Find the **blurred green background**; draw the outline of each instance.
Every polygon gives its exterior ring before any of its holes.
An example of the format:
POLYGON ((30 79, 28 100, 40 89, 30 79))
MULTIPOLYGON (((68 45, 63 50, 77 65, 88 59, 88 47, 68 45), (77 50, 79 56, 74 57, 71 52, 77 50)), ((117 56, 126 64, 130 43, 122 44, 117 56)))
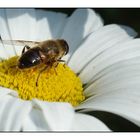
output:
MULTIPOLYGON (((134 8, 136 9, 132 8, 91 8, 93 9, 98 13, 99 13, 104 20, 104 23, 107 24, 115 23, 120 24, 127 25, 135 29, 139 34, 140 36, 140 8, 134 8)), ((54 11, 66 13, 69 15, 73 14, 71 13, 76 9, 74 8, 51 8, 48 10, 54 11)))

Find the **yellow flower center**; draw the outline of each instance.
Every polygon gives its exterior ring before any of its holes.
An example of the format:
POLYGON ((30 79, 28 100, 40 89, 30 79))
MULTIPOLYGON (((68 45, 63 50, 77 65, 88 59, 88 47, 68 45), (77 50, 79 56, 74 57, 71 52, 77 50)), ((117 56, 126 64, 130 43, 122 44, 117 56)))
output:
POLYGON ((14 66, 17 64, 18 58, 17 56, 10 58, 1 62, 0 63, 0 84, 1 86, 13 89, 17 91, 20 98, 26 100, 30 100, 34 98, 37 98, 41 100, 53 102, 68 102, 72 104, 74 106, 76 106, 82 102, 85 98, 83 94, 83 90, 81 81, 79 77, 77 77, 75 73, 67 66, 60 63, 59 63, 57 67, 51 66, 53 67, 42 72, 38 81, 38 85, 36 87, 36 81, 39 73, 45 66, 46 65, 42 64, 33 68, 26 69, 22 70, 14 66))

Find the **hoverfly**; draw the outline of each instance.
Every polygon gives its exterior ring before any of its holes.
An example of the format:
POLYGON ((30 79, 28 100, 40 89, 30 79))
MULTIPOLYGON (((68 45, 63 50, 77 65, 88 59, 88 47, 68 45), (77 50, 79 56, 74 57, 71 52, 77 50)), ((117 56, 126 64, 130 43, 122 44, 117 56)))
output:
POLYGON ((36 66, 43 63, 46 65, 45 68, 40 71, 37 78, 36 82, 36 86, 37 86, 39 77, 40 77, 40 74, 46 69, 53 66, 54 63, 56 63, 56 67, 57 66, 59 62, 66 62, 63 60, 61 60, 62 57, 68 53, 69 49, 68 43, 63 39, 49 40, 44 41, 40 42, 29 41, 19 40, 2 40, 0 36, 0 38, 2 44, 6 44, 21 45, 25 44, 24 45, 21 56, 20 57, 17 65, 19 69, 32 68, 34 66, 36 66), (31 46, 33 47, 30 47, 31 46))

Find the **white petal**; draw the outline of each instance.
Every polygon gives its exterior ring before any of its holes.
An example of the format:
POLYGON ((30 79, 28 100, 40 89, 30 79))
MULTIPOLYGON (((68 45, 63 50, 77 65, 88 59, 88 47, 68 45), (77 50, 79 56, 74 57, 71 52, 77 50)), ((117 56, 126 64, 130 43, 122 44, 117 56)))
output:
POLYGON ((80 74, 80 76, 83 82, 85 83, 93 81, 95 76, 100 72, 104 70, 106 68, 118 62, 129 59, 138 57, 139 55, 140 57, 140 39, 134 39, 136 40, 131 40, 123 43, 117 44, 113 47, 109 48, 109 49, 103 52, 91 61, 80 74))
POLYGON ((1 59, 6 59, 10 56, 9 55, 5 48, 1 43, 0 46, 0 59, 3 60, 1 59))
POLYGON ((77 131, 110 131, 108 127, 99 120, 96 118, 89 115, 82 114, 80 113, 76 113, 75 118, 74 116, 74 120, 72 124, 72 130, 77 131))
POLYGON ((8 25, 6 11, 6 9, 0 9, 0 23, 1 29, 0 34, 2 38, 7 39, 11 39, 10 35, 10 31, 8 25))
POLYGON ((69 63, 67 64, 77 73, 78 73, 93 59, 94 62, 94 59, 110 48, 122 42, 124 42, 129 40, 132 38, 127 34, 128 33, 119 26, 117 25, 112 24, 114 25, 108 25, 101 28, 97 31, 93 33, 81 44, 80 48, 78 48, 72 56, 69 63))
POLYGON ((23 101, 14 97, 10 96, 11 95, 7 95, 3 97, 4 98, 0 100, 0 130, 3 131, 20 131, 22 126, 22 123, 25 118, 28 114, 31 108, 31 103, 29 102, 23 101))
MULTIPOLYGON (((21 129, 23 131, 38 131, 41 129, 39 128, 38 128, 36 124, 33 120, 34 119, 29 116, 31 115, 29 115, 24 119, 24 123, 23 121, 21 129)), ((38 121, 43 121, 41 120, 40 120, 38 121)), ((42 118, 41 117, 41 119, 42 119, 42 118)))
MULTIPOLYGON (((0 34, 3 40, 19 40, 17 39, 26 40, 35 40, 36 36, 36 32, 35 27, 36 23, 35 14, 35 10, 33 9, 0 9, 0 24, 2 31, 1 29, 0 34)), ((6 52, 7 52, 9 56, 12 56, 17 54, 16 50, 14 45, 5 45, 6 52)))
POLYGON ((127 119, 140 126, 140 120, 139 115, 140 117, 140 110, 139 112, 140 103, 139 105, 140 99, 139 101, 140 95, 138 93, 140 89, 131 89, 131 91, 128 87, 128 90, 124 89, 125 90, 121 89, 108 93, 109 94, 103 94, 90 99, 78 107, 78 109, 85 108, 83 109, 92 110, 98 110, 110 112, 121 116, 127 119))
POLYGON ((103 75, 92 84, 90 90, 88 92, 92 91, 94 92, 89 94, 93 97, 91 97, 78 107, 78 109, 85 108, 89 110, 99 110, 111 112, 121 116, 135 123, 135 124, 140 126, 140 109, 139 111, 140 103, 140 57, 135 59, 124 62, 118 63, 115 67, 115 65, 110 68, 110 70, 106 71, 107 73, 103 75))
MULTIPOLYGON (((29 40, 33 40, 35 39, 35 35, 36 31, 34 27, 35 27, 36 23, 35 14, 35 9, 5 9, 6 16, 6 20, 5 17, 3 20, 5 21, 5 25, 8 24, 7 27, 8 25, 8 30, 10 31, 11 39, 16 39, 29 40)), ((6 28, 4 29, 3 30, 2 38, 4 39, 8 39, 10 38, 6 38, 4 31, 7 30, 6 28)))
MULTIPOLYGON (((108 67, 102 71, 94 77, 94 81, 90 83, 89 82, 85 88, 84 93, 86 96, 90 96, 98 94, 105 93, 108 88, 106 88, 106 85, 109 85, 109 89, 111 88, 111 84, 110 83, 114 82, 118 82, 118 79, 120 79, 124 81, 124 80, 128 80, 124 78, 127 77, 131 77, 135 76, 139 72, 140 66, 140 57, 138 57, 131 59, 122 61, 114 64, 108 67), (101 93, 102 87, 105 87, 104 91, 102 92, 101 93), (107 79, 110 77, 110 80, 107 79), (117 74, 117 78, 116 76, 117 74), (122 76, 123 74, 123 78, 122 76)), ((136 82, 130 81, 126 81, 126 83, 123 82, 121 86, 125 84, 129 84, 129 82, 133 82, 133 84, 136 82)), ((114 88, 118 88, 118 86, 116 87, 114 88)), ((120 88, 122 87, 119 87, 119 89, 120 88)))
MULTIPOLYGON (((11 33, 9 27, 6 13, 6 9, 0 9, 0 24, 1 28, 0 35, 2 38, 2 39, 6 39, 11 40, 11 33)), ((0 44, 1 49, 0 50, 0 57, 3 59, 5 59, 9 57, 11 53, 14 54, 16 54, 14 47, 11 45, 10 50, 6 48, 6 45, 0 44)))
POLYGON ((36 10, 36 14, 37 26, 36 28, 37 32, 37 40, 44 40, 51 39, 60 38, 61 34, 62 36, 63 29, 65 25, 66 21, 66 14, 51 12, 50 12, 43 10, 36 10))
POLYGON ((17 93, 13 90, 6 88, 0 86, 0 99, 4 97, 5 95, 9 94, 12 95, 10 94, 14 94, 17 93))
POLYGON ((136 37, 138 34, 135 30, 125 25, 120 25, 120 27, 124 29, 127 33, 128 34, 133 37, 136 37))
POLYGON ((70 50, 69 54, 71 55, 75 50, 83 39, 92 32, 98 29, 103 26, 102 20, 99 17, 93 10, 89 9, 77 9, 71 16, 68 20, 68 21, 65 28, 64 27, 64 31, 63 34, 61 38, 63 38, 68 42, 70 49, 70 50))
MULTIPOLYGON (((78 113, 74 113, 74 111, 70 104, 64 103, 52 103, 44 102, 37 100, 33 100, 34 104, 35 102, 34 106, 35 106, 41 109, 41 110, 39 114, 39 111, 38 114, 40 117, 40 113, 43 114, 44 114, 44 118, 46 119, 46 123, 44 121, 44 127, 45 129, 45 124, 48 128, 47 130, 61 131, 74 130, 79 131, 83 130, 88 131, 88 130, 95 131, 107 131, 109 130, 102 122, 95 118, 88 115, 86 115, 78 113), (42 111, 42 113, 41 112, 42 111)), ((43 124, 42 125, 43 127, 43 124)))
POLYGON ((49 131, 50 129, 46 122, 45 117, 43 114, 42 110, 39 109, 34 106, 33 106, 32 110, 30 112, 26 118, 25 118, 23 123, 22 126, 22 130, 25 131, 49 131))
POLYGON ((39 107, 42 111, 44 115, 44 117, 46 120, 46 124, 50 129, 51 130, 61 130, 65 131, 66 130, 70 130, 72 119, 73 121, 74 114, 74 110, 70 104, 66 103, 52 103, 44 102, 37 100, 33 100, 35 104, 35 106, 39 107))

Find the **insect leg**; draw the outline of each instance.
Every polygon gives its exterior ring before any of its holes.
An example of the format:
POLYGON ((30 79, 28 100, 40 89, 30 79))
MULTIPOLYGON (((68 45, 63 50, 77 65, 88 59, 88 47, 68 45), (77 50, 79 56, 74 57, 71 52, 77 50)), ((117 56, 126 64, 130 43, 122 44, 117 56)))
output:
POLYGON ((25 51, 26 48, 27 50, 31 48, 27 45, 25 45, 22 51, 22 55, 25 51))
POLYGON ((67 62, 64 60, 59 59, 56 61, 63 62, 67 62))
POLYGON ((42 72, 46 70, 48 67, 48 65, 46 66, 39 72, 36 82, 36 86, 38 86, 38 81, 40 76, 42 72))
MULTIPOLYGON (((56 68, 57 67, 59 63, 56 61, 53 66, 54 66, 54 70, 56 75, 57 75, 56 68)), ((52 66, 51 65, 51 67, 52 67, 52 66)))
POLYGON ((14 65, 10 66, 10 68, 18 68, 18 66, 17 65, 14 65))
POLYGON ((64 62, 63 66, 65 67, 66 63, 66 61, 64 60, 59 59, 56 61, 60 62, 64 62))

